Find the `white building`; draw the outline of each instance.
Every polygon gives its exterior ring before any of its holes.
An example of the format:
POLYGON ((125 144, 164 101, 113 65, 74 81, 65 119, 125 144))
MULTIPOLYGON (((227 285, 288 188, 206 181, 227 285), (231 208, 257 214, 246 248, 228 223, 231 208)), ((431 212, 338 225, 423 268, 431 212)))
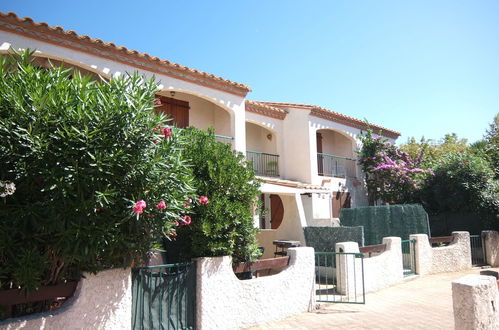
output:
MULTIPOLYGON (((35 23, 31 18, 19 18, 13 13, 0 13, 0 51, 5 54, 11 49, 36 49, 36 56, 42 65, 49 59, 56 64, 63 62, 66 67, 75 67, 82 71, 108 78, 135 71, 147 77, 155 77, 160 89, 158 95, 163 101, 162 110, 171 115, 178 127, 193 126, 203 129, 212 126, 221 141, 231 143, 235 150, 247 153, 257 172, 265 181, 261 188, 264 205, 269 211, 267 216, 255 220, 255 224, 263 229, 259 235, 260 243, 266 247, 267 256, 271 256, 273 239, 299 240, 304 243, 302 227, 317 225, 333 225, 341 207, 359 206, 367 204, 362 174, 356 162, 356 151, 361 147, 359 137, 366 129, 365 122, 313 105, 248 101, 246 97, 251 89, 247 86, 116 45, 64 30, 60 27, 51 27, 44 23, 35 23)), ((374 130, 393 142, 401 133, 371 124, 374 130)))

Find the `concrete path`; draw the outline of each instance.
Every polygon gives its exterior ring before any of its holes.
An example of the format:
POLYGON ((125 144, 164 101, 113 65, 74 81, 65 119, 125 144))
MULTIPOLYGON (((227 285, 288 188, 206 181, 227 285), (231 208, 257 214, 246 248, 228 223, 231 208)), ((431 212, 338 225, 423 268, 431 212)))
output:
MULTIPOLYGON (((321 303, 320 308, 313 313, 305 313, 279 321, 265 324, 251 329, 388 329, 454 329, 451 282, 467 274, 479 274, 480 268, 456 273, 447 273, 423 276, 374 293, 366 294, 366 305, 361 305, 321 303)), ((492 268, 491 270, 499 270, 499 268, 492 268)))

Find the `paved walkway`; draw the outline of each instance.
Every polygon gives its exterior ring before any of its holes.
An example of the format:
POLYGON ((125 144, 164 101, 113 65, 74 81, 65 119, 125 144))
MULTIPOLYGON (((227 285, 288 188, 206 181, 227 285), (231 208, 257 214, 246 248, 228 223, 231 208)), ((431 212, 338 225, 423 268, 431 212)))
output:
MULTIPOLYGON (((423 276, 374 293, 366 294, 366 305, 361 305, 321 303, 320 308, 313 313, 305 313, 276 322, 268 323, 251 329, 365 329, 447 329, 454 329, 451 282, 467 274, 473 273, 478 274, 481 269, 474 269, 465 272, 447 273, 423 276)), ((490 269, 499 271, 499 267, 490 269)))

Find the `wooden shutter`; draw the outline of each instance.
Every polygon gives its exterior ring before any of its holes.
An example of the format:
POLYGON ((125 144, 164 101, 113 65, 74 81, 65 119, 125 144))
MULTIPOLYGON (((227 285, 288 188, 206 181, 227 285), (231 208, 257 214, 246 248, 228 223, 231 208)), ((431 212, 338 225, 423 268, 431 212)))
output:
POLYGON ((190 107, 188 102, 176 99, 163 96, 156 96, 161 100, 162 104, 156 107, 157 110, 162 112, 172 119, 172 120, 167 123, 170 125, 174 125, 180 128, 184 128, 189 126, 189 111, 190 107))
POLYGON ((333 218, 339 218, 341 208, 351 208, 351 196, 349 192, 341 192, 337 191, 339 192, 333 192, 332 206, 333 210, 333 218))
POLYGON ((270 194, 271 208, 271 229, 277 229, 280 225, 282 223, 284 212, 283 204, 281 199, 278 195, 272 194, 271 196, 270 194))

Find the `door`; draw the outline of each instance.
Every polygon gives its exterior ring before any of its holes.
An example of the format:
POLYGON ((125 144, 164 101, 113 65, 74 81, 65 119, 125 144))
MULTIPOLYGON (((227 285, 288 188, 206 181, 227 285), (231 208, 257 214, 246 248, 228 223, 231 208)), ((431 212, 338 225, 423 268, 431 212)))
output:
POLYGON ((161 101, 161 105, 156 107, 157 110, 162 112, 172 119, 172 120, 168 122, 169 125, 173 125, 182 128, 189 126, 189 111, 190 107, 188 102, 168 97, 162 96, 157 96, 161 101))
POLYGON ((271 212, 271 229, 277 229, 280 225, 283 219, 284 211, 283 204, 281 199, 278 195, 272 194, 271 196, 270 194, 271 212))
POLYGON ((320 133, 316 133, 317 149, 318 158, 317 156, 318 164, 318 175, 324 176, 324 160, 322 155, 318 155, 321 154, 322 154, 322 134, 320 133))
POLYGON ((339 218, 341 208, 351 208, 351 196, 349 192, 341 192, 337 191, 339 192, 333 192, 332 206, 333 212, 333 218, 339 218))

